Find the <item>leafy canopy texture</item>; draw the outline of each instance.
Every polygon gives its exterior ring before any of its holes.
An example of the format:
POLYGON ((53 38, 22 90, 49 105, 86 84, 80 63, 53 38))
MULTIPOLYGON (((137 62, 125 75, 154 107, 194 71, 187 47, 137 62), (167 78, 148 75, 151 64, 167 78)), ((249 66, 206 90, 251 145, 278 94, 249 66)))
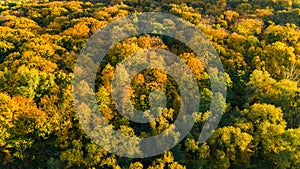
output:
MULTIPOLYGON (((58 169, 63 168, 98 169, 102 168, 125 169, 188 169, 267 168, 296 169, 300 168, 300 90, 299 86, 300 72, 300 1, 296 0, 180 0, 144 0, 84 0, 80 1, 56 0, 8 0, 0 2, 0 168, 25 168, 32 169, 41 168, 58 169), (211 113, 209 109, 211 104, 212 96, 210 77, 204 64, 191 49, 176 39, 161 35, 157 32, 129 37, 112 46, 98 68, 95 80, 95 91, 84 81, 80 81, 80 93, 85 96, 95 92, 97 106, 105 120, 98 120, 96 115, 91 115, 90 103, 86 101, 79 105, 80 117, 75 112, 74 107, 72 85, 74 66, 81 50, 92 35, 111 22, 124 16, 141 12, 161 12, 175 15, 191 23, 204 32, 218 53, 225 69, 227 89, 226 107, 219 125, 210 138, 203 143, 198 142, 200 131, 211 113), (100 146, 88 136, 81 125, 89 125, 97 131, 96 124, 105 123, 123 135, 138 138, 154 137, 169 129, 165 134, 175 142, 180 138, 180 133, 174 129, 174 122, 177 118, 181 107, 182 95, 179 86, 172 76, 159 69, 147 69, 137 73, 129 83, 124 66, 118 73, 116 70, 119 62, 144 49, 157 49, 166 50, 175 54, 186 64, 194 75, 199 89, 200 104, 199 111, 193 113, 196 122, 186 137, 173 148, 157 156, 138 159, 125 158, 113 154, 100 146), (113 76, 121 79, 118 84, 130 83, 130 87, 117 89, 121 96, 119 102, 128 102, 141 112, 140 117, 148 117, 151 104, 151 91, 158 90, 165 94, 166 106, 156 108, 162 113, 159 117, 148 123, 137 123, 129 120, 120 114, 133 111, 118 112, 111 95, 113 76)), ((94 136, 103 137, 108 148, 125 144, 113 139, 108 129, 101 133, 95 132, 94 136)), ((171 20, 165 19, 161 25, 152 25, 163 30, 168 26, 179 26, 171 20)), ((138 146, 125 143, 130 153, 145 153, 138 146)), ((158 58, 152 62, 158 67, 168 63, 158 58)), ((124 26, 115 27, 116 31, 122 31, 125 27, 135 31, 127 22, 124 26)), ((224 99, 220 94, 217 101, 221 103, 224 99)), ((152 144, 161 144, 166 140, 159 140, 152 144)), ((179 69, 173 72, 185 76, 179 69)), ((84 76, 90 73, 78 70, 84 76)), ((213 75, 221 73, 213 69, 213 75)), ((158 95, 157 99, 164 99, 158 95)), ((187 80, 185 84, 192 83, 187 80)))

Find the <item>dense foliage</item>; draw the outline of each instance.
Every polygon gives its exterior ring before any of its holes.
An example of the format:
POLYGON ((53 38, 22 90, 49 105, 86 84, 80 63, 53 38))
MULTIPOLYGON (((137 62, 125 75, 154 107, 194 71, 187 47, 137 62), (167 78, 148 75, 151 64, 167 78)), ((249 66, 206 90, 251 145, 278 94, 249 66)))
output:
POLYGON ((169 0, 152 1, 130 0, 89 0, 81 1, 11 0, 1 1, 0 10, 0 168, 127 168, 131 169, 146 168, 168 168, 172 169, 189 168, 300 168, 300 90, 299 86, 300 72, 300 4, 298 0, 169 0), (191 69, 198 81, 201 99, 201 106, 196 114, 197 122, 187 137, 171 150, 155 157, 140 159, 130 159, 117 156, 106 151, 90 140, 82 129, 74 112, 71 85, 76 58, 90 36, 106 24, 123 16, 144 11, 157 11, 173 14, 193 23, 207 35, 219 54, 224 66, 228 88, 226 109, 218 127, 210 138, 203 144, 198 143, 199 132, 209 114, 211 95, 209 77, 201 61, 181 43, 155 34, 132 37, 120 42, 109 51, 105 59, 105 64, 101 65, 96 81, 97 96, 99 107, 107 120, 116 130, 130 136, 147 137, 160 133, 171 125, 178 113, 180 98, 177 87, 172 78, 159 70, 151 69, 140 72, 133 80, 131 84, 133 91, 126 91, 137 109, 146 111, 149 107, 148 93, 156 88, 166 92, 168 103, 162 114, 157 120, 143 125, 131 122, 119 114, 110 97, 112 76, 118 62, 139 50, 151 48, 166 49, 178 55, 191 69))

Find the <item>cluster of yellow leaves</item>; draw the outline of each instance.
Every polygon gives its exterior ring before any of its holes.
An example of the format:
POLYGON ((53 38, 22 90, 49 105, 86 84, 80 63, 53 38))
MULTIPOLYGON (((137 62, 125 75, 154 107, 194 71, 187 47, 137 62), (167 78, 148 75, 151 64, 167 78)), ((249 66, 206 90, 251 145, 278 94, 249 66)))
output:
POLYGON ((47 122, 48 117, 46 113, 40 109, 36 107, 36 105, 32 99, 25 98, 21 96, 17 96, 11 97, 4 93, 0 93, 0 131, 0 147, 2 152, 0 152, 5 154, 3 161, 9 161, 12 156, 15 156, 19 158, 23 158, 26 156, 25 152, 35 141, 40 139, 45 138, 50 131, 47 122), (31 134, 34 137, 26 137, 31 134))

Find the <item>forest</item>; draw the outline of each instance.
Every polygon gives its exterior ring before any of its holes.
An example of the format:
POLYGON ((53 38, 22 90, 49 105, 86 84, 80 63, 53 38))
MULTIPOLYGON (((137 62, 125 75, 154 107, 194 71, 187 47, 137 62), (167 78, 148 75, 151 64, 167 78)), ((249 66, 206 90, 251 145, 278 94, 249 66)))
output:
MULTIPOLYGON (((58 169, 63 168, 96 169, 100 168, 123 169, 244 169, 300 169, 300 0, 142 0, 0 0, 0 169, 58 169), (116 131, 130 137, 143 138, 155 136, 172 127, 179 113, 181 96, 178 86, 171 76, 157 69, 148 69, 138 73, 130 83, 131 89, 119 91, 127 96, 136 109, 146 111, 151 107, 149 95, 151 91, 159 89, 165 93, 167 102, 159 117, 148 123, 140 124, 129 120, 119 112, 112 98, 112 80, 114 76, 123 77, 122 71, 116 71, 118 64, 133 54, 144 49, 163 49, 177 55, 189 68, 195 76, 199 90, 200 105, 198 111, 194 112, 195 122, 188 134, 173 148, 155 156, 144 158, 128 158, 111 153, 92 140, 83 128, 74 106, 72 83, 77 58, 91 36, 110 23, 125 16, 145 12, 160 12, 173 15, 191 23, 205 34, 217 52, 224 68, 227 91, 225 99, 220 96, 220 100, 227 99, 221 120, 211 136, 203 144, 198 141, 199 134, 205 122, 211 114, 210 109, 212 94, 210 76, 204 64, 191 49, 181 42, 156 33, 136 35, 120 41, 110 48, 98 69, 94 88, 98 106, 107 123, 116 131)), ((83 113, 88 112, 88 106, 82 103, 79 108, 83 113)), ((174 140, 178 140, 180 134, 173 132, 168 133, 174 140)), ((90 91, 87 85, 81 82, 83 94, 90 91)), ((119 143, 108 139, 107 144, 118 145, 119 143)), ((140 147, 131 146, 133 152, 140 147)))

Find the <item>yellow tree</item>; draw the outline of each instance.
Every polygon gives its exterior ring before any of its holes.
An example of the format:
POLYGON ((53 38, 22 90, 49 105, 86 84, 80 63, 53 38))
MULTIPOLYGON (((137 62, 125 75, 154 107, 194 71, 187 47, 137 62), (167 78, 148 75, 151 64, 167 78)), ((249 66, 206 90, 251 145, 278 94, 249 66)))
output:
MULTIPOLYGON (((44 141, 51 132, 51 127, 47 122, 48 118, 46 113, 40 109, 36 107, 36 105, 32 99, 28 99, 20 96, 11 97, 6 94, 2 93, 0 95, 0 121, 1 121, 0 125, 1 131, 0 141, 1 157, 5 158, 1 160, 5 162, 12 162, 19 159, 26 160, 31 160, 37 154, 42 150, 38 142, 44 141)), ((46 149, 43 150, 46 151, 46 149)))

